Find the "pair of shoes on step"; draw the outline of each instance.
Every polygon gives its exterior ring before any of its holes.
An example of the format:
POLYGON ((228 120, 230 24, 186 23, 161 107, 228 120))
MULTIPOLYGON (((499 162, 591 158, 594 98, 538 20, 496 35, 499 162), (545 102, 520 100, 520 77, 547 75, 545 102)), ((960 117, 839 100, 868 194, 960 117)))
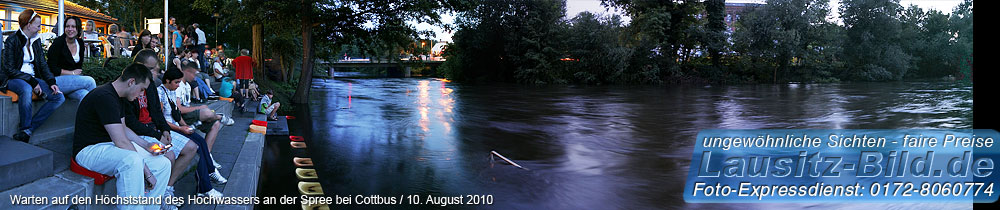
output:
POLYGON ((224 125, 226 126, 230 126, 236 123, 235 122, 232 118, 231 118, 223 114, 217 114, 221 116, 220 122, 224 125))

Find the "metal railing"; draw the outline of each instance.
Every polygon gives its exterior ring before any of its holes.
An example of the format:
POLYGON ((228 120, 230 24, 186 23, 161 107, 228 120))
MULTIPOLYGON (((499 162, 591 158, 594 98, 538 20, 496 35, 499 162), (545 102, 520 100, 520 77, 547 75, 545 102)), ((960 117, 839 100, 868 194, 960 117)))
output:
MULTIPOLYGON (((109 37, 112 37, 116 40, 126 40, 131 43, 121 49, 122 55, 117 56, 128 56, 127 53, 130 53, 133 46, 132 42, 136 42, 138 40, 130 37, 120 37, 114 34, 109 34, 99 33, 95 31, 89 31, 91 32, 83 31, 84 44, 90 48, 84 51, 84 57, 95 57, 94 53, 97 53, 99 57, 106 58, 111 57, 112 52, 111 47, 115 47, 113 43, 110 43, 109 37)), ((7 37, 15 33, 20 29, 16 29, 12 30, 2 30, 2 38, 0 42, 4 41, 7 37)), ((47 49, 56 36, 52 36, 43 41, 43 47, 47 49)), ((55 34, 56 26, 54 25, 42 24, 41 27, 50 27, 49 33, 55 34)), ((11 24, 17 24, 15 20, 0 19, 0 22, 4 22, 4 26, 11 24)))

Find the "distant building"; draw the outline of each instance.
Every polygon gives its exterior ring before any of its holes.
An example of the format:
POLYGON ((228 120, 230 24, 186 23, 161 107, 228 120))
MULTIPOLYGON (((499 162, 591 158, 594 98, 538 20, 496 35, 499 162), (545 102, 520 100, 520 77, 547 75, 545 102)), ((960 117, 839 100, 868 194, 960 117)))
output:
MULTIPOLYGON (((0 18, 3 25, 2 30, 16 30, 20 28, 17 23, 17 19, 21 12, 27 9, 34 9, 40 15, 42 23, 41 33, 52 32, 54 27, 58 21, 58 0, 0 0, 0 18)), ((67 16, 75 16, 80 18, 83 23, 82 28, 86 29, 86 22, 91 19, 95 24, 95 30, 99 33, 107 33, 108 26, 115 23, 118 19, 96 11, 86 7, 81 6, 70 1, 64 1, 64 11, 67 16)))
POLYGON ((725 11, 726 17, 725 15, 724 21, 727 26, 727 32, 731 33, 735 31, 735 22, 739 20, 740 16, 744 10, 754 7, 764 5, 757 3, 725 3, 725 11))

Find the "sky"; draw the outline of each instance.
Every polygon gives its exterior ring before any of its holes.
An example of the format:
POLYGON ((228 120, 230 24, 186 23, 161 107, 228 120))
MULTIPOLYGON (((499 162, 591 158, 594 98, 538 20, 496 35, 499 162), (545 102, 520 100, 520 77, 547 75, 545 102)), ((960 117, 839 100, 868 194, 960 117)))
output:
MULTIPOLYGON (((597 14, 601 13, 606 14, 617 14, 622 15, 625 22, 629 22, 630 18, 624 16, 620 11, 610 10, 602 6, 600 0, 566 0, 566 9, 567 19, 571 18, 584 11, 588 11, 597 14)), ((941 11, 946 14, 950 14, 954 7, 960 4, 963 0, 901 0, 900 4, 907 8, 911 4, 922 8, 926 10, 933 9, 941 11)), ((417 30, 433 30, 436 35, 435 39, 451 42, 451 37, 454 31, 450 32, 444 30, 440 27, 430 25, 425 23, 416 24, 417 30)), ((830 0, 830 6, 834 10, 831 15, 833 17, 839 16, 839 5, 840 0, 830 0)), ((763 0, 727 0, 726 3, 761 3, 766 2, 763 0)), ((453 23, 455 19, 453 15, 442 15, 442 23, 453 23)))

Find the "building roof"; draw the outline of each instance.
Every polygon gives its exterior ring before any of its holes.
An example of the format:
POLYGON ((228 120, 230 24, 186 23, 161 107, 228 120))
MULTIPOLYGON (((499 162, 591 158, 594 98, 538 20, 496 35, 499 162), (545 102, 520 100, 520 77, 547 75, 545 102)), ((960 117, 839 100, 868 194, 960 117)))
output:
MULTIPOLYGON (((65 12, 69 15, 78 16, 85 19, 92 19, 103 22, 116 23, 118 19, 96 11, 86 7, 77 4, 67 0, 64 5, 65 12)), ((27 8, 31 8, 47 12, 56 13, 58 12, 58 0, 0 0, 0 5, 6 5, 27 8)))

